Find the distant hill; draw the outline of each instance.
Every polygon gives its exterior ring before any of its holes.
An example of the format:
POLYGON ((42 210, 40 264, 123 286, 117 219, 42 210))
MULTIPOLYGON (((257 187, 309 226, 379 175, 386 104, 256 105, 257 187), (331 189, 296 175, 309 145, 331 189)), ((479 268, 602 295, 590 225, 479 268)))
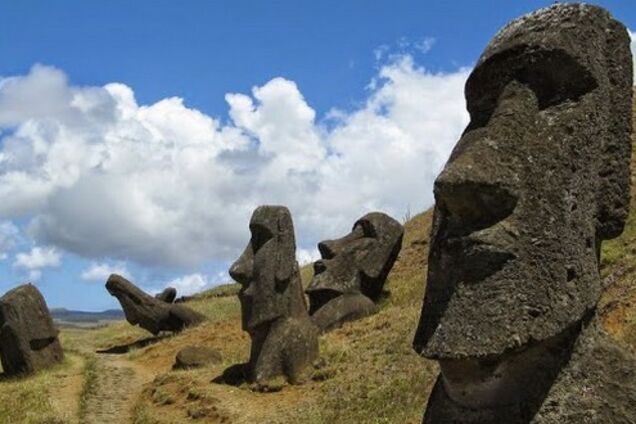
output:
POLYGON ((112 321, 124 319, 124 314, 122 310, 114 309, 99 312, 79 311, 62 308, 54 308, 50 310, 52 316, 55 321, 66 323, 98 323, 104 321, 112 321))

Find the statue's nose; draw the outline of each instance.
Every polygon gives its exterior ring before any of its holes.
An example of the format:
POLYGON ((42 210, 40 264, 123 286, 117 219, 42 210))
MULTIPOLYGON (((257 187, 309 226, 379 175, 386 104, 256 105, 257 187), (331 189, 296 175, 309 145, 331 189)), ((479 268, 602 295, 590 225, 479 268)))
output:
POLYGON ((335 256, 336 248, 336 242, 331 240, 327 240, 325 241, 321 241, 318 245, 319 252, 320 252, 323 259, 330 259, 334 257, 335 256))
POLYGON ((463 236, 482 229, 490 227, 503 220, 513 212, 518 199, 511 188, 494 177, 490 179, 482 178, 479 174, 463 173, 456 172, 451 165, 437 179, 434 187, 436 203, 445 222, 446 229, 449 236, 463 236))
POLYGON ((252 280, 253 259, 251 255, 246 250, 237 261, 232 264, 229 271, 230 276, 236 281, 242 284, 245 284, 252 280))

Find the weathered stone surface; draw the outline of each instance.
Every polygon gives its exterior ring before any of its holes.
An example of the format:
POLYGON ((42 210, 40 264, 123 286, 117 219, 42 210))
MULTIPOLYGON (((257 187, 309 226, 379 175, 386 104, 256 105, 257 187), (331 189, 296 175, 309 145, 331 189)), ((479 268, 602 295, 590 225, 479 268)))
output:
POLYGON ((195 326, 206 320, 205 316, 193 310, 182 305, 166 303, 151 296, 141 290, 123 277, 112 273, 105 286, 109 293, 118 299, 124 311, 127 321, 133 325, 138 325, 155 335, 162 331, 178 332, 187 327, 195 326))
POLYGON ((31 284, 25 284, 9 291, 0 299, 0 358, 5 375, 13 375, 34 372, 59 362, 63 361, 63 352, 58 339, 58 331, 54 325, 44 298, 36 287, 31 284))
POLYGON ((441 373, 428 405, 425 423, 636 422, 633 376, 634 359, 612 344, 596 324, 595 309, 602 289, 598 267, 601 241, 620 235, 628 212, 631 135, 632 64, 627 29, 599 7, 575 4, 559 4, 525 16, 509 24, 495 36, 479 60, 466 85, 466 98, 471 120, 435 183, 435 204, 425 299, 413 346, 421 355, 440 361, 441 373), (613 386, 607 376, 631 376, 630 382, 613 386))
POLYGON ((181 369, 201 367, 210 364, 220 363, 222 360, 222 356, 218 350, 203 346, 187 346, 179 351, 176 356, 175 363, 173 367, 175 369, 181 369))
POLYGON ((177 293, 176 289, 171 287, 166 287, 162 292, 155 295, 155 298, 159 300, 163 301, 167 303, 172 303, 175 301, 177 293))
POLYGON ((281 206, 260 206, 254 211, 250 223, 251 239, 244 252, 231 267, 229 272, 233 279, 242 285, 239 295, 241 307, 243 329, 249 333, 252 343, 249 363, 246 368, 247 379, 253 382, 262 383, 283 376, 293 384, 302 382, 306 377, 307 368, 318 355, 318 331, 309 318, 301 284, 298 267, 295 257, 295 241, 293 223, 288 209, 281 206))
POLYGON ((323 331, 341 326, 344 322, 358 319, 374 313, 378 310, 375 304, 381 296, 385 281, 400 251, 403 233, 403 228, 398 221, 381 212, 373 212, 365 215, 356 221, 351 232, 340 239, 322 241, 318 245, 322 258, 314 263, 314 276, 307 290, 310 302, 310 314, 314 323, 323 331))

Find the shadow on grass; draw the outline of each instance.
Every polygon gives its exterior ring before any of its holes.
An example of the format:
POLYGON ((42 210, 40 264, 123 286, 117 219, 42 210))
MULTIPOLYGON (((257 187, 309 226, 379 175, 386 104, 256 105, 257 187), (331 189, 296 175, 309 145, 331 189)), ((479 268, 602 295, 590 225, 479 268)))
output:
POLYGON ((164 339, 171 337, 171 335, 161 335, 159 336, 154 336, 139 340, 129 343, 115 346, 105 349, 97 350, 96 353, 109 354, 124 354, 129 352, 132 350, 142 348, 159 342, 164 339))
POLYGON ((212 379, 212 382, 218 384, 223 384, 235 386, 239 386, 247 382, 246 374, 247 370, 247 364, 241 363, 232 365, 224 370, 222 374, 212 379))

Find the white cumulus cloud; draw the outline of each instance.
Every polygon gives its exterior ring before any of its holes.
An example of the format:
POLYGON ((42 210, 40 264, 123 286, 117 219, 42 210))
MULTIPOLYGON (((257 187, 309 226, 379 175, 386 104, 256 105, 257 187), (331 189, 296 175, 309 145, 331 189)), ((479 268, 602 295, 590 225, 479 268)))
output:
POLYGON ((193 273, 195 274, 186 275, 175 279, 167 283, 166 283, 165 287, 172 287, 176 289, 179 296, 185 295, 186 296, 202 291, 204 289, 211 287, 212 283, 208 279, 207 277, 199 273, 193 273))
POLYGON ((8 221, 0 221, 0 260, 5 260, 8 256, 8 252, 14 248, 19 234, 19 230, 12 222, 8 221))
POLYGON ((111 274, 118 274, 130 279, 130 273, 123 263, 110 264, 106 263, 92 263, 89 267, 82 272, 80 276, 82 280, 101 282, 105 283, 108 278, 111 274))
POLYGON ((47 267, 56 267, 60 265, 61 261, 61 253, 54 247, 41 247, 37 246, 32 248, 30 252, 26 253, 18 253, 15 258, 14 266, 28 270, 38 270, 47 267))
MULTIPOLYGON (((400 218, 408 207, 417 211, 432 204, 432 183, 468 120, 462 92, 468 69, 436 74, 417 66, 409 56, 402 56, 383 66, 370 86, 367 100, 354 110, 335 110, 320 118, 294 82, 278 77, 246 93, 231 93, 226 96, 230 121, 226 123, 187 106, 182 98, 167 98, 150 105, 138 105, 132 88, 118 82, 99 87, 74 87, 60 69, 37 65, 28 74, 0 80, 0 130, 4 129, 0 144, 0 218, 27 220, 27 232, 39 245, 48 245, 92 259, 132 260, 141 265, 175 267, 191 270, 210 260, 232 261, 249 239, 248 222, 252 209, 261 204, 285 204, 292 212, 300 249, 313 249, 318 241, 346 233, 356 218, 371 210, 381 210, 400 218)), ((194 273, 180 284, 199 286, 205 277, 194 273)))

